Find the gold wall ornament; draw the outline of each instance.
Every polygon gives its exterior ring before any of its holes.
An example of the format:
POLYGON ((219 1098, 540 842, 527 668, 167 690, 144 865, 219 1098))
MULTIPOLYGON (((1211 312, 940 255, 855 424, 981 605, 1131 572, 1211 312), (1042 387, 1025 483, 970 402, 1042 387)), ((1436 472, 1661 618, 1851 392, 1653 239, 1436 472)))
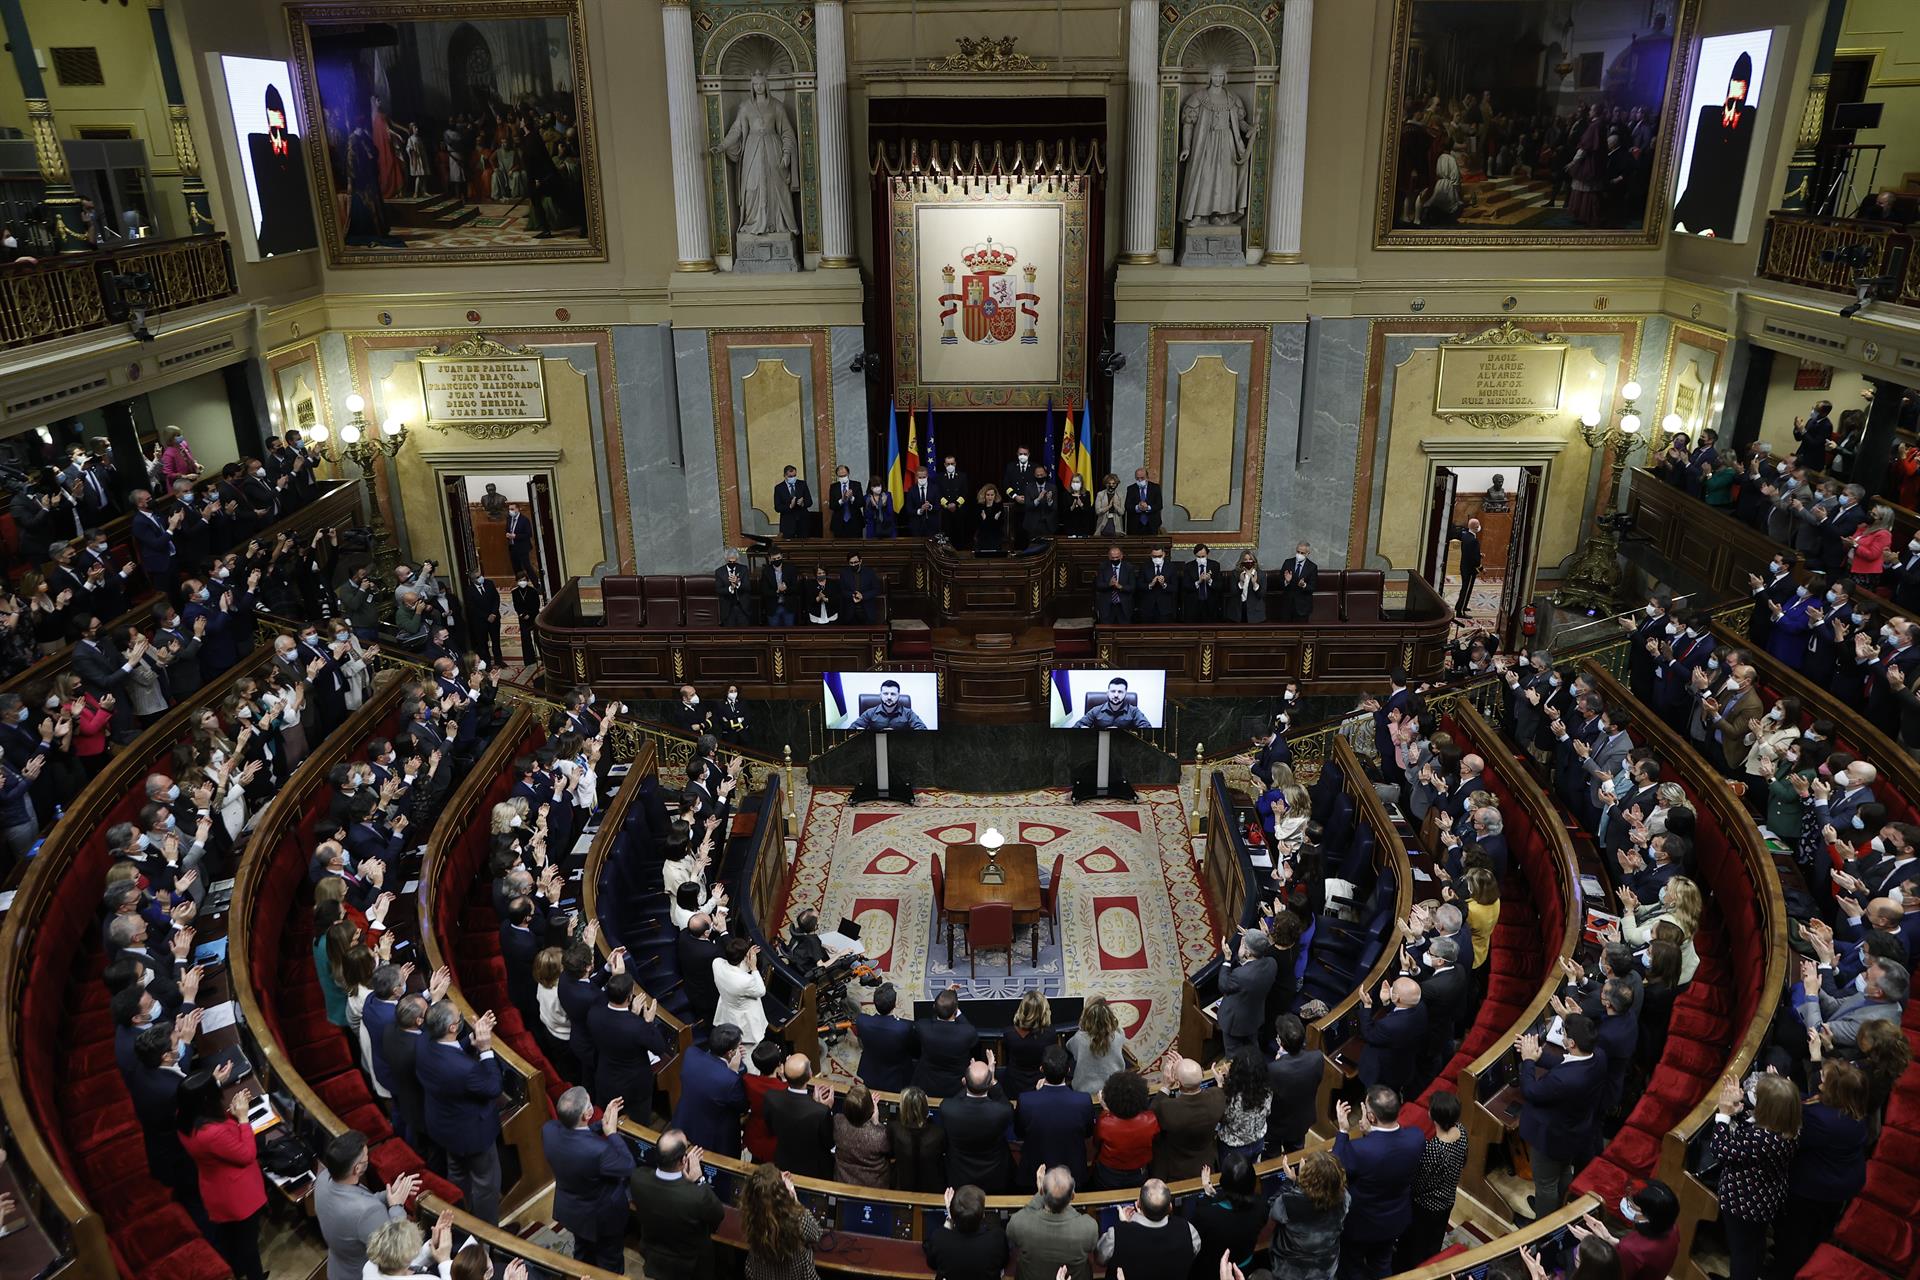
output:
POLYGON ((171 104, 168 108, 170 131, 178 166, 183 175, 198 175, 200 167, 195 144, 192 135, 188 108, 181 104, 171 104))
POLYGON ((995 38, 955 37, 959 51, 928 63, 927 70, 932 73, 997 74, 1011 72, 1036 72, 1048 70, 1049 64, 1016 50, 1018 36, 1008 35, 995 38))
POLYGON ((1213 675, 1214 659, 1214 648, 1212 642, 1203 642, 1200 653, 1200 674, 1202 679, 1211 679, 1213 675))
POLYGON ((71 177, 63 147, 58 135, 50 101, 43 98, 29 98, 24 103, 33 140, 36 163, 43 179, 50 185, 70 185, 71 177))
POLYGON ((420 388, 421 423, 443 434, 454 429, 480 441, 508 439, 527 427, 537 432, 549 425, 543 356, 534 348, 508 346, 478 333, 442 348, 430 347, 419 350, 414 361, 420 388))
POLYGON ((1301 675, 1303 679, 1311 678, 1313 670, 1314 652, 1314 645, 1310 642, 1302 646, 1301 675))
POLYGON ((1452 335, 1438 345, 1434 415, 1480 430, 1499 430, 1561 412, 1568 342, 1562 334, 1537 335, 1510 320, 1479 332, 1452 335))

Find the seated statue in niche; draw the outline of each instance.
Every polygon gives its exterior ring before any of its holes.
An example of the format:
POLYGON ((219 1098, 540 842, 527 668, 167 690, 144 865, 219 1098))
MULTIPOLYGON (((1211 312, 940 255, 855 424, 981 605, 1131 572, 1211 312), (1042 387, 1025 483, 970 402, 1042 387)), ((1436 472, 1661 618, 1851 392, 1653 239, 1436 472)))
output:
POLYGON ((1257 122, 1248 122, 1246 108, 1237 94, 1227 86, 1227 67, 1217 64, 1210 68, 1208 86, 1189 96, 1182 106, 1179 159, 1186 169, 1180 204, 1180 219, 1190 227, 1236 225, 1244 217, 1249 203, 1253 139, 1260 129, 1257 122))
POLYGON ((793 235, 798 229, 793 209, 792 192, 798 187, 795 132, 782 107, 770 96, 766 73, 758 70, 751 77, 749 98, 742 103, 726 136, 709 151, 722 152, 739 165, 739 232, 746 235, 793 235))

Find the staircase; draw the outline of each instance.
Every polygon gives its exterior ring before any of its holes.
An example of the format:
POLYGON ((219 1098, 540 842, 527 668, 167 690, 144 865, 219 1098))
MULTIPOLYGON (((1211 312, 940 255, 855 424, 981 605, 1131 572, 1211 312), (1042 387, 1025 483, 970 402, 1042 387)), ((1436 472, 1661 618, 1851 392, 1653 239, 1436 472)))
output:
POLYGON ((403 196, 386 200, 385 207, 392 226, 446 231, 458 228, 480 216, 480 208, 446 195, 418 197, 403 196))

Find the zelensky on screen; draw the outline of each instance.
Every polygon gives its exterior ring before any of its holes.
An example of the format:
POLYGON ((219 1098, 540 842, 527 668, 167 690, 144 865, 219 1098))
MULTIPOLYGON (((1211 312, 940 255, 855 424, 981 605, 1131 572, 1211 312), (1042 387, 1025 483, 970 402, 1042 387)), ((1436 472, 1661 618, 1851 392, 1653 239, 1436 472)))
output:
POLYGON ((1050 725, 1056 729, 1159 729, 1164 725, 1165 670, 1057 669, 1051 672, 1050 725))
POLYGON ((930 672, 829 672, 822 675, 826 728, 856 731, 932 730, 938 728, 937 676, 930 672))

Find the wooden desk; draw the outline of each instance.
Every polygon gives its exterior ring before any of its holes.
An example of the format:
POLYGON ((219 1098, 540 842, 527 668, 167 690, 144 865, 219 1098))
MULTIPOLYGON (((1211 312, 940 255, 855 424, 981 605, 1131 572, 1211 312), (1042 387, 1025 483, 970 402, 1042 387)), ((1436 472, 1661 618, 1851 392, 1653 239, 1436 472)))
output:
POLYGON ((1033 943, 1033 962, 1037 964, 1037 931, 1042 916, 1036 845, 1009 842, 1000 847, 996 860, 1005 874, 1002 883, 981 883, 980 874, 989 861, 987 850, 978 844, 955 844, 948 847, 945 860, 944 889, 947 930, 948 965, 953 965, 953 938, 956 927, 965 925, 972 907, 1003 902, 1012 908, 1016 925, 1030 925, 1033 943))

